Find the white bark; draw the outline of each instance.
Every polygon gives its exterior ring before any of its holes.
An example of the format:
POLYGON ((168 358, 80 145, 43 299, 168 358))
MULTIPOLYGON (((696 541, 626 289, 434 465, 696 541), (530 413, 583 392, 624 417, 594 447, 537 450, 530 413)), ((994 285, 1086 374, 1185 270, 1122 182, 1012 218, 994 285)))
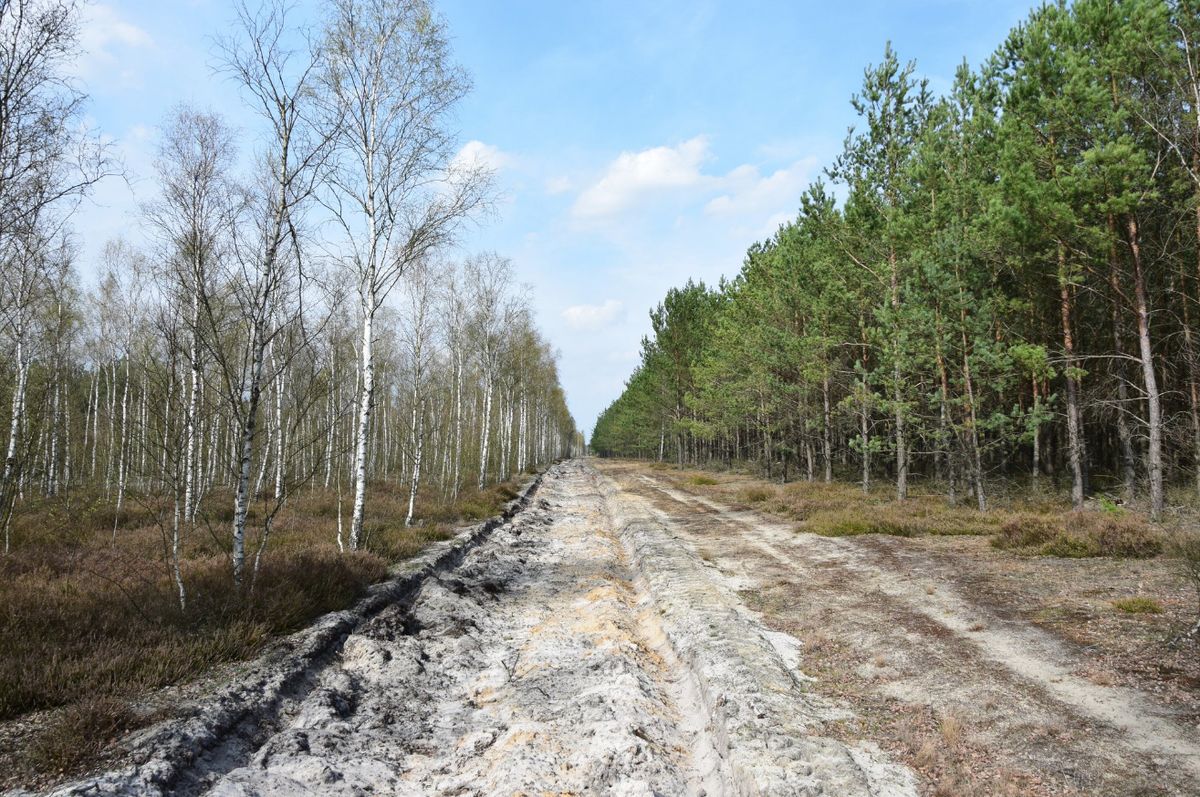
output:
POLYGON ((21 427, 25 412, 25 404, 28 374, 28 363, 25 356, 24 335, 24 328, 19 325, 16 336, 15 360, 16 376, 12 399, 10 425, 3 475, 0 487, 4 492, 0 496, 0 512, 3 512, 3 521, 5 536, 4 545, 5 554, 9 553, 11 546, 10 520, 12 509, 14 484, 19 467, 17 458, 21 427))
POLYGON ((128 430, 128 410, 129 388, 131 379, 130 364, 130 357, 127 352, 125 360, 125 381, 123 389, 121 404, 121 429, 119 441, 119 449, 117 469, 117 493, 115 510, 114 514, 113 539, 115 541, 121 513, 126 485, 126 465, 128 430))
POLYGON ((366 460, 369 428, 374 386, 373 339, 373 324, 376 305, 373 295, 364 302, 362 327, 360 372, 362 376, 362 385, 359 398, 355 445, 354 470, 354 487, 355 491, 349 539, 350 550, 358 550, 362 532, 365 504, 367 469, 366 460))
POLYGON ((192 307, 189 349, 190 386, 185 418, 184 497, 184 520, 189 523, 195 520, 195 503, 197 431, 201 384, 200 344, 199 340, 201 275, 198 259, 193 265, 192 307))

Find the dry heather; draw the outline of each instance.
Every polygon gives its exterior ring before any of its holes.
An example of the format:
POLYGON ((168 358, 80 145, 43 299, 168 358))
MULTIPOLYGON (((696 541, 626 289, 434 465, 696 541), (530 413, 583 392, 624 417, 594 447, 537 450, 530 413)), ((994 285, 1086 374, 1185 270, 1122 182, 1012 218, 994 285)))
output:
POLYGON ((679 486, 703 489, 744 508, 756 509, 799 522, 801 530, 832 537, 878 534, 903 537, 963 535, 991 535, 996 548, 1021 553, 1073 558, 1098 557, 1143 558, 1156 556, 1164 550, 1164 534, 1149 525, 1141 515, 1119 508, 1067 511, 1062 504, 1039 496, 995 501, 1000 507, 981 512, 965 504, 950 505, 941 494, 915 494, 903 502, 896 502, 890 489, 881 488, 865 493, 854 484, 799 481, 781 485, 738 477, 719 479, 702 472, 674 471, 668 476, 679 486))
MULTIPOLYGON (((50 710, 18 759, 0 754, 0 762, 13 778, 29 772, 68 770, 91 758, 112 736, 154 717, 135 717, 127 702, 148 690, 188 681, 216 665, 255 656, 271 638, 299 629, 323 613, 348 607, 371 584, 385 577, 391 564, 418 554, 429 542, 447 538, 453 525, 494 515, 516 494, 511 483, 481 491, 469 490, 451 504, 423 495, 418 507, 422 525, 404 528, 407 495, 391 485, 377 485, 369 502, 363 551, 341 553, 336 545, 337 501, 334 493, 319 491, 298 493, 276 518, 258 576, 241 590, 231 579, 226 542, 230 512, 218 495, 185 539, 182 568, 188 597, 186 610, 181 610, 164 561, 164 540, 159 523, 167 520, 166 507, 149 500, 134 500, 118 520, 99 496, 84 500, 78 495, 26 505, 14 520, 14 550, 0 562, 0 723, 37 711, 50 710)), ((262 506, 253 508, 250 526, 261 524, 262 506)), ((253 555, 259 541, 251 538, 248 549, 253 555)))
POLYGON ((1020 514, 1006 520, 993 540, 994 546, 1004 549, 1014 549, 1046 555, 1073 558, 1108 556, 1124 558, 1148 558, 1158 554, 1164 549, 1161 533, 1153 529, 1139 516, 1123 511, 1100 511, 1084 510, 1051 515, 1020 514))

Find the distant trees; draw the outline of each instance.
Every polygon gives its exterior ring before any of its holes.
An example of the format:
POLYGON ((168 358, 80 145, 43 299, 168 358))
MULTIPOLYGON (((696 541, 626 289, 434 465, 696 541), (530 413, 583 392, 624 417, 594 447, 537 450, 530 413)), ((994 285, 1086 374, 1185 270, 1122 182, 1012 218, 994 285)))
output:
POLYGON ((34 357, 45 353, 32 350, 40 339, 44 305, 54 302, 55 287, 65 285, 60 276, 71 269, 70 249, 63 226, 77 200, 116 167, 101 141, 83 128, 82 110, 86 98, 66 76, 65 69, 77 52, 79 4, 73 0, 3 0, 0 4, 0 267, 4 268, 0 304, 0 327, 7 339, 12 360, 11 412, 3 472, 0 476, 0 522, 4 526, 5 550, 9 545, 9 522, 14 502, 24 485, 29 426, 27 414, 30 371, 34 357))
POLYGON ((246 153, 220 113, 181 106, 164 122, 156 165, 157 195, 142 208, 149 246, 145 252, 120 239, 107 245, 99 285, 90 290, 79 283, 68 223, 73 201, 111 166, 94 140, 74 132, 83 99, 62 75, 75 49, 79 8, 66 0, 0 0, 0 115, 0 399, 8 410, 0 504, 8 550, 8 516, 39 495, 84 496, 114 508, 114 536, 131 501, 152 512, 163 535, 163 560, 182 608, 190 598, 181 549, 191 535, 206 534, 228 554, 232 582, 251 594, 276 516, 296 489, 337 489, 337 540, 357 548, 369 533, 366 495, 372 485, 404 494, 408 524, 420 522, 420 494, 454 498, 464 486, 485 485, 566 455, 578 444, 552 352, 533 325, 526 291, 514 282, 511 264, 494 254, 452 262, 447 247, 461 224, 487 205, 489 174, 477 164, 457 162, 447 116, 467 89, 466 76, 452 63, 442 23, 423 0, 338 0, 323 32, 297 29, 283 0, 238 4, 232 34, 219 42, 219 69, 233 81, 257 118, 246 153), (342 480, 355 484, 348 540, 340 532, 342 480))
POLYGON ((336 0, 326 35, 323 86, 327 129, 334 131, 335 168, 331 173, 328 205, 344 233, 345 261, 358 283, 362 322, 360 391, 355 449, 355 496, 349 543, 355 549, 361 536, 365 501, 367 447, 374 393, 374 323, 376 314, 406 268, 448 243, 462 221, 485 201, 488 174, 474 164, 453 164, 454 142, 448 125, 450 113, 469 87, 466 75, 451 60, 444 26, 424 0, 336 0))
POLYGON ((861 119, 829 175, 846 186, 846 200, 837 206, 818 183, 802 199, 798 217, 749 252, 739 277, 706 294, 703 343, 680 363, 660 355, 687 314, 668 300, 652 314, 654 333, 624 394, 599 418, 591 445, 603 453, 665 457, 662 435, 681 437, 672 458, 682 462, 756 460, 767 471, 856 474, 865 488, 879 475, 891 478, 902 500, 913 477, 939 485, 953 501, 968 493, 982 509, 994 479, 1064 480, 1077 507, 1096 489, 1143 495, 1151 516, 1162 515, 1170 481, 1200 485, 1200 395, 1195 324, 1200 315, 1200 230, 1197 9, 1187 2, 1080 0, 1037 8, 978 71, 962 66, 947 96, 933 98, 889 47, 852 102, 861 119), (679 398, 663 385, 679 385, 683 369, 689 418, 679 417, 679 398))

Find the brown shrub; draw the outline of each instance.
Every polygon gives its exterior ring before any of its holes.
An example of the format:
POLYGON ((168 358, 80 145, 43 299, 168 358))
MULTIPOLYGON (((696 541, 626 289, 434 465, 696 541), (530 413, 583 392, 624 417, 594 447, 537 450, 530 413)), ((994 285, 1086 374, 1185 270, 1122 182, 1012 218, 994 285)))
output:
POLYGON ((1004 521, 992 542, 995 547, 1007 549, 1022 548, 1044 545, 1061 532, 1061 527, 1057 519, 1040 515, 1026 514, 1018 514, 1004 521))
POLYGON ((97 757, 108 745, 125 733, 139 726, 138 718, 125 702, 109 698, 98 698, 84 701, 65 710, 40 733, 31 746, 28 755, 30 765, 38 770, 54 772, 65 772, 75 769, 97 757))
POLYGON ((0 622, 0 718, 95 698, 135 694, 138 690, 169 685, 201 673, 212 664, 253 656, 272 635, 293 631, 326 612, 347 607, 370 584, 386 576, 386 561, 370 552, 339 554, 333 546, 279 552, 265 558, 251 592, 235 588, 224 557, 188 562, 184 575, 189 597, 187 611, 180 611, 169 579, 155 571, 154 563, 137 563, 98 555, 84 572, 49 580, 34 573, 7 584, 0 594, 6 608, 0 622))
MULTIPOLYGON (((124 697, 196 677, 214 664, 255 656, 272 637, 299 629, 323 613, 348 607, 370 584, 385 578, 390 564, 419 553, 428 543, 450 537, 454 523, 494 516, 517 494, 513 483, 465 491, 457 503, 444 504, 435 490, 422 490, 416 507, 422 523, 406 529, 407 491, 389 483, 377 483, 367 505, 363 551, 342 553, 335 547, 337 496, 333 491, 299 491, 279 513, 258 576, 241 590, 232 583, 228 557, 229 495, 218 493, 206 500, 197 529, 185 533, 182 550, 188 608, 181 612, 171 578, 163 562, 163 537, 155 522, 165 505, 146 498, 133 498, 113 540, 114 513, 93 497, 70 495, 22 504, 14 518, 14 551, 0 560, 0 721, 29 711, 124 697)), ((269 499, 251 504, 247 565, 251 566, 269 499)), ((343 495, 343 519, 349 524, 349 503, 343 495)), ((47 761, 61 756, 48 748, 47 761)))
POLYGON ((389 562, 399 562, 413 557, 420 553, 428 543, 448 539, 453 536, 453 532, 444 525, 438 524, 405 528, 402 523, 380 524, 369 530, 364 530, 364 548, 389 562))
POLYGON ((1163 550, 1163 537, 1140 517, 1127 512, 1095 511, 1074 511, 1055 516, 1022 515, 1004 523, 992 542, 997 548, 1022 549, 1043 555, 1070 558, 1100 557, 1145 558, 1156 556, 1163 550))
POLYGON ((765 502, 774 498, 777 495, 774 489, 761 486, 753 486, 740 490, 737 496, 737 500, 744 504, 757 504, 765 502))
POLYGON ((924 503, 910 501, 827 511, 818 511, 809 516, 807 523, 811 531, 826 536, 851 536, 865 534, 880 534, 904 537, 931 535, 967 535, 991 533, 996 525, 992 516, 971 511, 960 510, 929 502, 924 503))

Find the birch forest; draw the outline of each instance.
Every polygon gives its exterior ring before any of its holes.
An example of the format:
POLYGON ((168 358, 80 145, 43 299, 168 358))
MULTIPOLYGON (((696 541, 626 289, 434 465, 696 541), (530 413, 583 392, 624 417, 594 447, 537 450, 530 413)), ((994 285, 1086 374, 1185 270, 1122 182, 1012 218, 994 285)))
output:
POLYGON ((565 456, 578 444, 556 371, 556 354, 534 325, 529 295, 506 258, 494 253, 468 255, 453 247, 462 228, 492 212, 493 188, 486 167, 460 160, 451 118, 470 81, 451 56, 444 25, 423 0, 336 0, 316 30, 296 26, 283 0, 237 4, 236 23, 215 46, 216 79, 232 81, 261 123, 248 135, 211 109, 180 106, 161 124, 148 199, 127 232, 115 228, 99 263, 80 263, 71 215, 100 180, 128 177, 101 132, 86 128, 87 98, 68 74, 79 49, 81 4, 75 0, 0 0, 0 389, 8 413, 0 504, 4 555, 47 542, 42 535, 91 523, 118 551, 131 525, 149 527, 155 540, 145 555, 170 577, 172 600, 186 612, 192 592, 187 561, 203 538, 229 577, 228 589, 249 593, 258 570, 272 556, 271 533, 295 497, 325 501, 318 543, 350 553, 365 546, 379 518, 372 501, 385 496, 393 525, 424 526, 429 512, 565 456))
POLYGON ((1083 0, 1037 7, 978 69, 963 63, 950 90, 939 97, 889 45, 851 100, 857 116, 841 154, 799 200, 799 214, 768 240, 750 247, 738 276, 715 287, 691 283, 671 291, 651 315, 653 333, 643 341, 642 363, 596 425, 592 446, 599 453, 696 463, 751 463, 773 477, 855 481, 866 491, 884 480, 903 501, 913 483, 983 509, 996 490, 1058 489, 1078 508, 1091 496, 1140 504, 1156 520, 1173 505, 1193 503, 1200 488, 1200 126, 1200 8, 1187 0, 1130 2, 1083 0))

